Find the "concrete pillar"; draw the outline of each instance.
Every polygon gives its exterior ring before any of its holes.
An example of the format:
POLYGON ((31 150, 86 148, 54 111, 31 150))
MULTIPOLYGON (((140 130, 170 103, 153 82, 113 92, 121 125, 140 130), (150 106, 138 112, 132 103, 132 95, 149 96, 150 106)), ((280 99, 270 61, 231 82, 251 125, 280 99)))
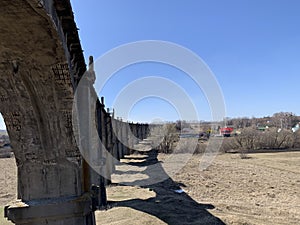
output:
POLYGON ((102 107, 98 110, 100 110, 101 118, 101 140, 103 147, 105 147, 105 150, 103 154, 104 159, 105 163, 103 174, 105 174, 105 180, 104 178, 105 185, 109 184, 111 179, 111 175, 108 170, 109 164, 108 160, 109 156, 107 150, 108 152, 108 138, 107 131, 108 133, 107 120, 107 114, 105 110, 104 99, 104 97, 101 97, 101 103, 100 107, 102 107))
POLYGON ((133 124, 133 132, 134 136, 133 140, 133 144, 137 144, 138 142, 138 134, 139 136, 138 131, 139 131, 138 128, 138 124, 133 124))
MULTIPOLYGON (((20 151, 15 151, 18 165, 18 196, 19 200, 5 207, 5 216, 14 223, 18 225, 44 225, 42 224, 55 225, 61 224, 68 225, 95 225, 94 213, 91 209, 91 196, 85 191, 83 167, 84 163, 79 155, 76 146, 67 155, 62 146, 68 147, 70 139, 58 139, 61 146, 53 146, 48 140, 52 140, 58 137, 55 130, 50 130, 46 127, 42 127, 43 123, 38 128, 41 135, 45 135, 41 147, 37 153, 27 146, 27 154, 23 159, 20 151)), ((90 103, 86 101, 90 92, 87 84, 82 90, 82 99, 79 100, 80 107, 85 107, 90 103)), ((88 140, 83 140, 82 145, 86 147, 88 144, 88 140)), ((84 111, 80 116, 87 117, 88 112, 84 111)), ((46 121, 46 118, 42 118, 44 122, 51 123, 52 121, 46 121)), ((36 147, 32 144, 32 148, 36 147)), ((44 109, 40 108, 41 112, 44 109)))
POLYGON ((130 155, 132 153, 133 145, 134 145, 133 140, 134 133, 133 132, 133 125, 134 124, 130 123, 128 125, 128 134, 127 132, 128 136, 128 151, 130 155))
POLYGON ((140 137, 140 124, 138 123, 135 124, 136 130, 136 138, 137 138, 135 142, 137 145, 138 141, 137 139, 141 138, 140 137))
POLYGON ((123 122, 124 136, 124 140, 123 138, 124 144, 124 155, 128 155, 130 154, 129 139, 129 124, 125 122, 123 122))
POLYGON ((146 124, 143 124, 142 129, 142 134, 143 132, 142 136, 143 134, 143 139, 146 139, 147 138, 146 131, 146 124))
POLYGON ((121 159, 124 158, 124 157, 126 153, 126 146, 127 140, 126 127, 123 121, 119 121, 120 131, 120 143, 119 141, 120 147, 120 157, 121 159))
POLYGON ((124 139, 123 134, 124 136, 123 129, 123 125, 122 121, 118 120, 117 119, 118 129, 118 151, 119 159, 125 158, 124 157, 124 150, 123 146, 124 146, 122 142, 124 139))
POLYGON ((138 138, 142 140, 143 139, 143 135, 142 130, 143 124, 138 124, 138 138))
POLYGON ((105 180, 103 176, 106 164, 106 156, 104 152, 104 149, 102 149, 101 141, 102 137, 102 125, 103 123, 101 115, 101 110, 102 106, 99 100, 97 100, 96 107, 96 118, 97 128, 98 152, 97 156, 95 156, 97 160, 99 163, 99 170, 98 168, 97 173, 93 170, 93 176, 91 181, 92 187, 92 192, 94 199, 92 199, 96 202, 95 204, 97 209, 105 208, 107 205, 107 200, 105 184, 105 180))
POLYGON ((115 167, 115 159, 118 159, 117 142, 117 138, 115 132, 113 128, 114 119, 112 115, 110 115, 110 123, 109 123, 111 139, 111 155, 114 157, 111 157, 112 161, 111 163, 111 167, 112 173, 115 172, 116 168, 115 167))
MULTIPOLYGON (((113 160, 114 153, 113 150, 113 134, 112 123, 112 119, 109 112, 109 109, 107 109, 107 112, 105 118, 106 118, 106 122, 107 138, 107 143, 106 147, 108 151, 111 156, 107 158, 107 173, 108 173, 110 177, 111 175, 115 169, 115 166, 113 160)), ((108 184, 112 183, 111 182, 111 178, 109 181, 108 179, 108 184)))
POLYGON ((120 135, 120 128, 121 128, 118 120, 113 117, 112 118, 112 125, 113 135, 112 133, 113 137, 113 152, 115 159, 120 160, 121 156, 120 151, 120 146, 119 142, 120 143, 119 139, 120 135))

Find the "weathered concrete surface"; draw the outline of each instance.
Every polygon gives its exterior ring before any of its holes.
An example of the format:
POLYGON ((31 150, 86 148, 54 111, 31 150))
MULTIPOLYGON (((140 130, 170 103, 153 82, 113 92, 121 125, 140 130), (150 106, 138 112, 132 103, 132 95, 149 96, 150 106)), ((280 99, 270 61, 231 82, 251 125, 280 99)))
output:
MULTIPOLYGON (((36 0, 1 0, 0 9, 0 109, 6 124, 16 158, 18 170, 18 197, 29 206, 27 207, 19 207, 9 211, 16 224, 26 223, 26 213, 37 206, 31 206, 34 201, 39 202, 40 212, 47 209, 49 204, 39 200, 51 198, 61 199, 61 201, 52 202, 53 209, 58 215, 47 216, 38 222, 28 223, 29 224, 45 224, 47 220, 51 224, 56 224, 56 216, 61 224, 87 224, 83 222, 90 211, 85 209, 89 204, 87 200, 81 201, 80 197, 84 191, 82 187, 82 160, 73 135, 71 115, 72 113, 73 93, 72 78, 70 74, 65 49, 57 28, 52 21, 55 17, 50 17, 42 6, 36 0), (64 213, 59 211, 62 206, 71 202, 62 200, 70 197, 77 198, 81 203, 72 204, 77 208, 79 217, 78 222, 68 219, 64 219, 64 213), (19 218, 18 213, 24 218, 19 218)), ((53 1, 44 2, 48 3, 53 1)))
POLYGON ((26 202, 27 203, 17 201, 13 204, 9 206, 8 214, 7 216, 13 221, 17 221, 18 224, 34 224, 38 225, 43 224, 63 224, 82 224, 86 224, 85 219, 86 221, 85 215, 89 214, 91 210, 90 207, 90 201, 87 195, 85 199, 83 195, 81 198, 71 197, 67 198, 49 199, 34 200, 26 202), (63 221, 60 219, 63 218, 63 221))
MULTIPOLYGON (((122 158, 137 141, 147 136, 147 125, 135 124, 128 125, 124 122, 114 120, 109 112, 105 110, 104 101, 98 102, 96 108, 90 109, 88 97, 83 99, 89 109, 83 113, 83 119, 81 123, 88 125, 87 130, 88 141, 76 141, 72 122, 73 118, 72 109, 75 91, 79 81, 86 69, 74 17, 69 0, 1 0, 0 8, 0 109, 6 124, 15 156, 18 169, 18 197, 20 201, 11 204, 6 210, 6 216, 15 223, 31 225, 41 224, 88 225, 95 224, 93 210, 106 205, 106 196, 104 184, 109 184, 111 173, 115 170, 114 159, 122 158), (78 146, 84 146, 89 153, 94 137, 100 138, 106 151, 99 147, 95 154, 106 180, 90 168, 83 158, 78 146), (89 128, 92 123, 89 118, 97 122, 98 135, 90 135, 89 128), (115 125, 121 136, 123 140, 119 140, 113 130, 115 125), (137 137, 127 137, 132 133, 137 137)), ((86 93, 91 93, 91 86, 86 93)))

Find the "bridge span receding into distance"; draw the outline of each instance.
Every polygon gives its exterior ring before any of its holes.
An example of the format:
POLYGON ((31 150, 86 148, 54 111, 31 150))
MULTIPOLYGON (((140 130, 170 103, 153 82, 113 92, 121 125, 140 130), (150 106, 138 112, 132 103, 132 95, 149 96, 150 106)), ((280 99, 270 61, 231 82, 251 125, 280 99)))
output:
MULTIPOLYGON (((130 124, 114 118, 114 114, 105 109, 104 100, 95 99, 95 112, 92 111, 98 136, 107 152, 100 148, 99 155, 104 161, 101 169, 103 174, 95 173, 83 157, 78 146, 89 149, 89 142, 91 134, 87 130, 88 141, 76 140, 73 125, 74 116, 73 111, 74 95, 79 83, 85 72, 93 74, 92 70, 86 71, 86 65, 70 1, 66 0, 1 0, 0 11, 0 111, 4 119, 16 160, 18 175, 18 200, 5 208, 5 216, 15 224, 40 225, 44 224, 55 225, 62 224, 67 225, 90 225, 95 224, 94 211, 106 205, 105 185, 110 183, 110 176, 114 169, 114 164, 112 160, 108 160, 107 154, 111 154, 114 158, 119 159, 130 152, 130 148, 138 138, 142 139, 146 138, 149 132, 149 126, 145 124, 130 124), (134 133, 134 138, 128 134, 134 133), (119 133, 112 131, 116 129, 119 133)), ((90 107, 90 93, 94 93, 93 86, 87 82, 87 92, 83 95, 87 100, 80 103, 90 107)), ((88 110, 77 117, 82 118, 91 112, 88 110)), ((82 121, 79 126, 87 126, 82 121)))

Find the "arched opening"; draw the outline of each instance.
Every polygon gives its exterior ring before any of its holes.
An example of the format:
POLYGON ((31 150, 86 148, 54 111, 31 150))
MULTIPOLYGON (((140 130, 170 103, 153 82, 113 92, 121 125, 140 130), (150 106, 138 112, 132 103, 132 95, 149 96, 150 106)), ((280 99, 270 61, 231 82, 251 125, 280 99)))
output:
MULTIPOLYGON (((13 4, 5 0, 3 7, 8 14, 0 17, 1 29, 0 37, 1 41, 0 48, 0 112, 4 119, 14 154, 14 158, 8 158, 15 165, 17 181, 9 193, 13 193, 12 200, 18 199, 29 206, 25 209, 16 203, 11 203, 9 207, 5 208, 5 215, 16 224, 41 224, 49 221, 48 216, 53 221, 57 218, 67 224, 83 224, 86 218, 84 211, 88 202, 80 198, 83 194, 82 182, 82 160, 73 135, 72 122, 73 87, 70 73, 66 59, 65 49, 60 38, 61 27, 53 26, 53 21, 59 21, 52 5, 53 1, 44 1, 45 7, 49 7, 53 16, 49 16, 44 8, 33 6, 34 1, 17 1, 13 4), (74 218, 69 216, 75 208, 80 211, 74 218), (32 216, 41 222, 31 223, 32 216), (39 216, 41 211, 45 213, 44 217, 39 216), (20 17, 17 23, 11 23, 20 17)), ((8 195, 6 191, 0 188, 0 196, 8 195)), ((8 174, 0 170, 1 177, 5 178, 8 174)), ((4 184, 10 180, 0 177, 4 184)), ((0 218, 0 224, 4 224, 0 218)))
MULTIPOLYGON (((12 150, 8 133, 1 113, 0 114, 0 172, 0 213, 3 215, 4 206, 10 202, 16 199, 17 195, 17 168, 15 159, 12 150)), ((7 224, 13 224, 2 216, 0 219, 0 224, 6 225, 7 224)))
POLYGON ((8 133, 6 129, 6 124, 5 126, 4 120, 2 116, 2 114, 0 114, 0 158, 11 158, 13 156, 13 152, 12 151, 9 137, 8 133))

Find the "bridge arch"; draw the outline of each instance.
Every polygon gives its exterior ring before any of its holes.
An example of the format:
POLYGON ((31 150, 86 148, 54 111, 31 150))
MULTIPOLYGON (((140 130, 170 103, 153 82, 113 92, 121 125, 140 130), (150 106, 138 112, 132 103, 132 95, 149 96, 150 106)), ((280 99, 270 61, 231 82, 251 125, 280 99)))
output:
MULTIPOLYGON (((54 181, 45 188, 42 183, 35 183, 37 179, 31 180, 28 175, 26 180, 22 179, 22 173, 31 174, 42 177, 46 170, 54 174, 61 174, 49 169, 57 162, 67 160, 62 165, 61 172, 68 170, 73 170, 74 178, 68 186, 80 179, 79 170, 74 168, 73 163, 80 163, 80 155, 76 148, 75 141, 70 134, 72 130, 70 117, 72 108, 73 90, 68 67, 66 63, 65 53, 58 36, 53 23, 43 9, 39 8, 35 1, 4 1, 4 9, 6 9, 6 15, 0 18, 2 32, 0 36, 1 42, 0 69, 1 73, 0 82, 0 110, 3 116, 13 146, 19 173, 19 191, 18 196, 24 200, 37 199, 43 197, 58 197, 62 195, 79 195, 82 191, 79 183, 71 194, 63 188, 56 193, 52 192, 50 186, 57 185, 54 181), (29 187, 38 191, 28 191, 29 187), (42 192, 37 190, 44 189, 42 192)), ((65 183, 65 179, 61 178, 58 182, 65 183)))
MULTIPOLYGON (((73 14, 69 0, 4 0, 1 2, 0 25, 0 112, 3 116, 15 156, 18 173, 18 195, 19 201, 6 207, 5 211, 6 217, 17 224, 38 225, 36 224, 95 225, 94 210, 102 206, 106 199, 105 187, 101 189, 105 182, 99 174, 95 174, 83 158, 79 150, 81 140, 76 143, 75 135, 73 130, 72 115, 74 96, 74 92, 80 79, 86 70, 84 59, 73 14), (92 179, 100 181, 101 184, 97 187, 91 183, 92 179)), ((130 150, 113 133, 112 125, 122 127, 122 134, 127 140, 128 128, 124 127, 125 122, 117 121, 104 107, 104 101, 97 100, 96 119, 98 135, 112 155, 118 159, 130 150)), ((148 131, 148 127, 144 125, 134 125, 137 138, 143 138, 148 131)), ((113 161, 103 159, 104 173, 110 176, 114 169, 113 161)))
POLYGON ((63 35, 63 28, 57 25, 63 21, 58 20, 59 13, 67 12, 73 15, 71 9, 62 7, 59 1, 18 0, 14 1, 5 0, 1 2, 0 31, 0 111, 3 116, 15 155, 18 172, 18 196, 24 204, 28 217, 24 216, 24 210, 12 205, 7 212, 9 217, 17 224, 28 222, 28 224, 45 224, 49 219, 55 221, 55 217, 61 217, 65 224, 89 224, 89 201, 81 199, 84 192, 83 188, 82 159, 73 134, 72 123, 72 110, 74 81, 70 72, 70 60, 63 35), (56 210, 60 207, 64 210, 56 210), (73 215, 77 209, 77 215, 73 215), (48 202, 43 201, 49 198, 48 202), (60 7, 60 11, 56 9, 60 7))

